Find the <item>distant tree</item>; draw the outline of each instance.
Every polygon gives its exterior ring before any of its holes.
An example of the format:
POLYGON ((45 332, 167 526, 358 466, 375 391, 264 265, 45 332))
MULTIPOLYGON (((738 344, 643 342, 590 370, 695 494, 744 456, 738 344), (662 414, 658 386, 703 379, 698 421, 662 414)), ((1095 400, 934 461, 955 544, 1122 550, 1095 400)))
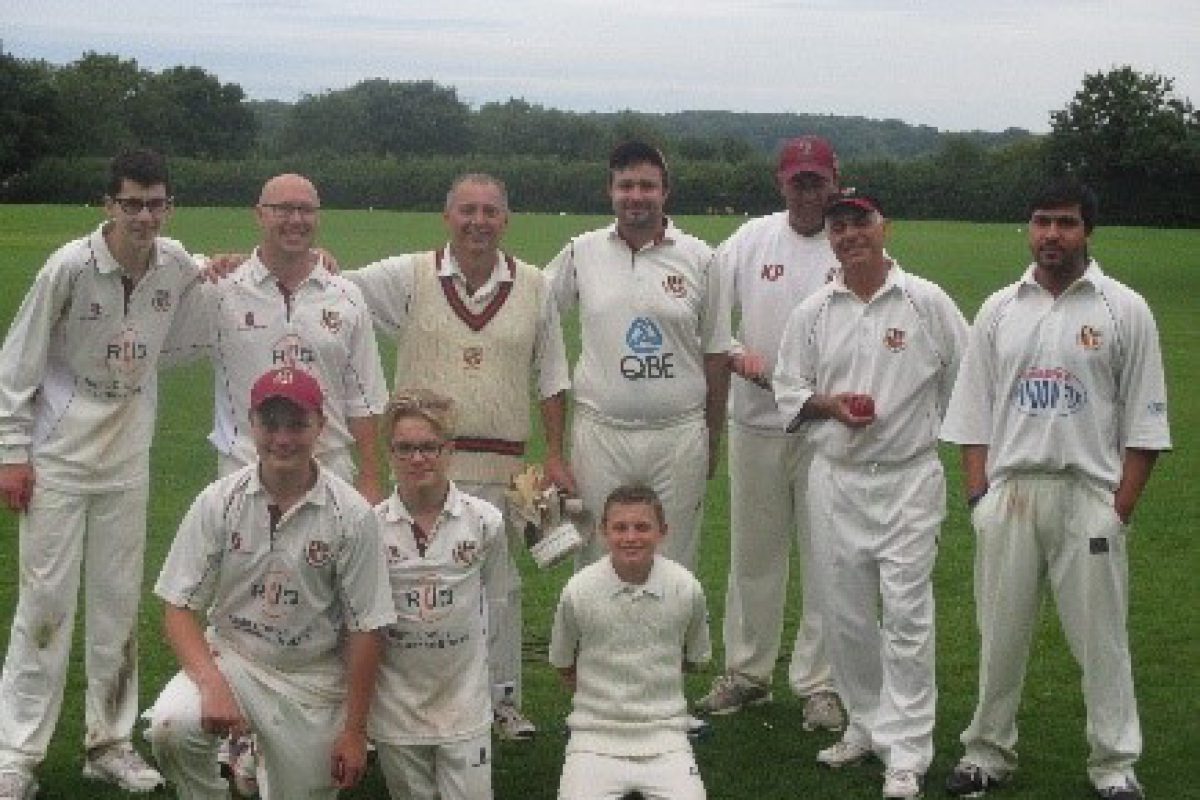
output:
POLYGON ((131 127, 132 109, 149 76, 134 60, 124 60, 117 56, 87 52, 78 60, 53 72, 53 84, 59 95, 62 112, 71 123, 60 130, 55 142, 54 152, 64 155, 110 155, 122 148, 140 143, 140 134, 131 127))
POLYGON ((145 77, 136 101, 129 106, 130 124, 142 143, 172 155, 208 159, 238 158, 251 153, 257 134, 257 122, 246 103, 243 90, 237 84, 224 84, 201 68, 179 66, 145 77))
POLYGON ((364 154, 395 156, 464 153, 470 148, 469 108, 458 99, 456 90, 431 81, 397 82, 372 78, 347 89, 306 97, 297 104, 282 139, 284 150, 290 152, 331 152, 343 155, 364 154))
POLYGON ((0 53, 0 180, 27 169, 40 157, 50 154, 54 139, 62 128, 62 118, 57 95, 52 84, 50 68, 45 63, 20 60, 10 55, 0 53))
POLYGON ((1152 73, 1144 74, 1127 65, 1106 72, 1086 75, 1083 84, 1066 108, 1051 113, 1052 129, 1048 143, 1048 160, 1053 168, 1078 175, 1093 184, 1100 193, 1107 218, 1135 222, 1178 221, 1178 212, 1187 209, 1194 221, 1198 186, 1200 182, 1200 116, 1188 99, 1175 96, 1173 79, 1152 73), (1164 196, 1186 191, 1189 202, 1178 196, 1164 201, 1164 196), (1164 212, 1170 219, 1159 219, 1164 212))
POLYGON ((572 160, 603 158, 606 148, 606 131, 598 122, 579 115, 528 103, 524 99, 513 98, 503 103, 495 102, 485 104, 471 116, 472 151, 480 154, 551 156, 572 160))

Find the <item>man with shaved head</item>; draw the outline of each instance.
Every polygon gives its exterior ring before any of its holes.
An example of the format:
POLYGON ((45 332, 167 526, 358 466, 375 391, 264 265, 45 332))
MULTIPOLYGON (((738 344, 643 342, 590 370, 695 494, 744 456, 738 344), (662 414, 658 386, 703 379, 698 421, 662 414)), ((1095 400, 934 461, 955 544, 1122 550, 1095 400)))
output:
POLYGON ((215 372, 215 427, 209 438, 218 452, 218 473, 225 476, 254 460, 254 449, 249 430, 249 390, 256 377, 269 369, 294 366, 317 377, 325 396, 326 428, 316 446, 316 457, 323 465, 354 485, 373 504, 382 498, 374 419, 386 406, 387 392, 370 317, 358 287, 330 272, 312 254, 320 213, 320 196, 311 181, 297 174, 282 174, 266 181, 254 211, 262 236, 250 259, 232 276, 209 287, 212 303, 208 341, 215 372))

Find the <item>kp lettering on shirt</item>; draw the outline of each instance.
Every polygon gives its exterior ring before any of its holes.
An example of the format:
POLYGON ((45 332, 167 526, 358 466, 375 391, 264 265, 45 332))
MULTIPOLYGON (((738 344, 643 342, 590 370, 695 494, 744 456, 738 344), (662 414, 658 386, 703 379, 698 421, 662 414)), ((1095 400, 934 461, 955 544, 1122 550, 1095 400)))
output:
POLYGON ((620 367, 622 375, 629 380, 674 378, 673 353, 663 351, 664 337, 658 324, 649 317, 637 317, 632 320, 625 337, 626 343, 632 353, 621 358, 620 367))
POLYGON ((1070 372, 1061 368, 1048 368, 1034 367, 1026 370, 1018 379, 1013 395, 1013 403, 1019 412, 1032 416, 1069 416, 1081 410, 1087 404, 1087 391, 1080 380, 1070 372))

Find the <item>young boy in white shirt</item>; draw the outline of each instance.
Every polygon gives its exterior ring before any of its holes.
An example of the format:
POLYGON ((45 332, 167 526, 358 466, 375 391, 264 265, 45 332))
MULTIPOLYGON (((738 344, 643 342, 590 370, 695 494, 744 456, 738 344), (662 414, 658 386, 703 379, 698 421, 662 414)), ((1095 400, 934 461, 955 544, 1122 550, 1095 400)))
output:
POLYGON ((508 559, 503 517, 493 504, 462 492, 448 477, 454 446, 454 407, 451 399, 426 390, 400 389, 386 410, 383 422, 396 491, 376 507, 398 621, 386 629, 386 642, 369 728, 391 797, 397 800, 491 800, 491 692, 488 666, 487 609, 505 587, 499 576, 508 559))
POLYGON ((600 528, 609 554, 576 573, 565 586, 555 615, 549 651, 550 660, 573 695, 573 709, 567 720, 571 734, 559 788, 558 800, 616 800, 636 791, 647 800, 703 800, 707 795, 686 734, 687 713, 683 690, 683 671, 707 662, 711 654, 704 593, 698 581, 684 567, 656 553, 668 530, 662 505, 654 491, 642 486, 621 486, 611 492, 604 503, 600 528))

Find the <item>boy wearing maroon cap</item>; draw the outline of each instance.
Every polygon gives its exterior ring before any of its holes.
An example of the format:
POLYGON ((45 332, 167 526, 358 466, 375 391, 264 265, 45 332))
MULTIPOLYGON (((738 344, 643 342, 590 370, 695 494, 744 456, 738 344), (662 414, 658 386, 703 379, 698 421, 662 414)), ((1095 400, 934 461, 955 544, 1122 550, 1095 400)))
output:
POLYGON ((356 784, 366 765, 366 722, 380 654, 379 630, 396 619, 376 519, 369 504, 352 486, 318 464, 312 455, 323 426, 322 391, 315 378, 301 369, 285 368, 263 373, 251 388, 250 424, 259 460, 209 485, 195 501, 181 525, 154 590, 165 603, 165 633, 182 667, 146 715, 152 725, 147 734, 164 775, 185 798, 226 798, 228 790, 216 763, 218 736, 254 733, 272 797, 336 797, 339 788, 356 784), (206 612, 208 628, 204 631, 196 614, 206 612))

